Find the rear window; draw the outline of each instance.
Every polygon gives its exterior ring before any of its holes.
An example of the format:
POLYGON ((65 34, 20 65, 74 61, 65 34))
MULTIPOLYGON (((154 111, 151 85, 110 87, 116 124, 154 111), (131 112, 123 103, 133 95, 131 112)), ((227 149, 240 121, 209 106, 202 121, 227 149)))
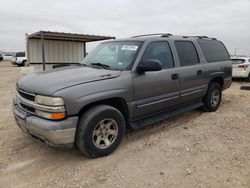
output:
POLYGON ((25 52, 20 52, 16 54, 16 57, 25 57, 25 52))
POLYGON ((207 40, 199 39, 198 42, 204 54, 207 61, 207 62, 211 62, 222 61, 229 60, 230 58, 228 52, 222 42, 215 40, 207 40))
POLYGON ((243 59, 231 59, 233 65, 234 64, 240 64, 245 63, 245 60, 243 59))

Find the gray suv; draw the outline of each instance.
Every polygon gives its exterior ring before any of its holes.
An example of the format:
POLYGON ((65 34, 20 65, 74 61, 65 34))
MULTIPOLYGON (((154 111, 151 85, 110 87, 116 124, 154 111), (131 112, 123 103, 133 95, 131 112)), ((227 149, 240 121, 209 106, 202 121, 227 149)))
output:
POLYGON ((121 142, 127 128, 137 129, 196 108, 201 107, 210 112, 216 111, 220 104, 222 91, 230 87, 232 80, 232 67, 228 52, 221 41, 203 36, 174 36, 170 34, 153 34, 132 37, 127 39, 110 41, 100 44, 95 50, 82 60, 79 65, 64 67, 23 77, 18 81, 16 91, 13 108, 14 116, 17 123, 23 131, 32 137, 54 146, 76 146, 85 154, 90 157, 100 157, 108 155, 116 149, 121 142))

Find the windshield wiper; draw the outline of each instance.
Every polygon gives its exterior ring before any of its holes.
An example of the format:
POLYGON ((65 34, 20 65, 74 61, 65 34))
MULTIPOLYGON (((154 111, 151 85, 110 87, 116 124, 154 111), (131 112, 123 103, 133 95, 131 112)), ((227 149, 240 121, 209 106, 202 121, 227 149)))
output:
POLYGON ((86 64, 76 63, 78 64, 73 64, 76 66, 86 66, 86 64))
POLYGON ((102 63, 91 63, 91 65, 97 66, 101 67, 105 69, 110 69, 110 66, 102 63))

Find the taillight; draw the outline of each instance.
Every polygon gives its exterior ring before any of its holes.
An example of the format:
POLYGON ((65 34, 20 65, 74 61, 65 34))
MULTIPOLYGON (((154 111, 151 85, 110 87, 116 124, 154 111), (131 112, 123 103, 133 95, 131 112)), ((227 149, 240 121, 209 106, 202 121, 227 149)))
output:
POLYGON ((250 65, 244 64, 238 65, 239 68, 244 68, 245 69, 250 65))

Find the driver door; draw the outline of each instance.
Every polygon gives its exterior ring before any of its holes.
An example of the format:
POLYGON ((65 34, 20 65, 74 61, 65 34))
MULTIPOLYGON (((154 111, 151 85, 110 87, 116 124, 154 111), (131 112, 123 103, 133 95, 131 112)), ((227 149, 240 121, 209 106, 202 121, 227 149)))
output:
POLYGON ((163 67, 161 71, 139 73, 135 72, 133 75, 134 97, 135 106, 134 113, 134 118, 137 118, 163 110, 165 110, 172 106, 179 104, 179 73, 178 69, 175 65, 171 49, 169 43, 166 41, 160 41, 156 42, 153 42, 149 44, 145 51, 140 64, 150 59, 155 59, 161 62, 163 67))

